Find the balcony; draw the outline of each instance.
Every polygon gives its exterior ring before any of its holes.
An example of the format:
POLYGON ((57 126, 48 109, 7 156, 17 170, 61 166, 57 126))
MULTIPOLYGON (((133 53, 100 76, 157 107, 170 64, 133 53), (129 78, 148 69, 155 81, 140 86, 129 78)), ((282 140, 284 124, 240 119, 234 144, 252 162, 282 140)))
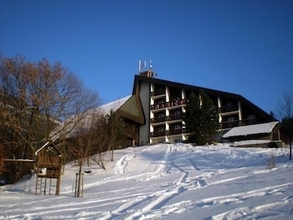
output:
POLYGON ((166 135, 172 135, 181 134, 186 132, 186 129, 185 128, 182 128, 178 129, 174 129, 168 130, 166 131, 166 135))
POLYGON ((220 125, 220 129, 228 129, 239 126, 240 125, 240 121, 238 120, 234 120, 236 121, 229 121, 221 122, 220 125))
POLYGON ((173 129, 169 130, 155 131, 150 133, 150 136, 153 137, 157 137, 169 135, 174 135, 181 134, 186 132, 186 129, 185 128, 182 128, 178 129, 173 129))
POLYGON ((181 120, 182 118, 182 114, 174 114, 172 115, 166 116, 166 120, 165 118, 166 121, 181 120))
POLYGON ((166 93, 164 89, 159 89, 161 90, 156 90, 151 92, 150 95, 152 96, 156 96, 165 95, 165 93, 166 93))
POLYGON ((150 133, 150 136, 153 137, 165 136, 166 131, 165 130, 161 130, 159 131, 155 131, 150 133))
POLYGON ((161 103, 157 104, 151 105, 151 110, 155 110, 164 109, 166 107, 166 103, 161 103))
POLYGON ((155 123, 164 122, 166 117, 164 116, 162 117, 157 117, 151 118, 151 123, 155 123))
POLYGON ((171 107, 176 106, 180 106, 186 104, 186 99, 179 99, 181 100, 176 100, 168 102, 160 103, 156 103, 153 105, 151 105, 151 110, 155 110, 171 107))
POLYGON ((240 121, 240 124, 241 126, 246 125, 251 125, 260 123, 262 123, 254 118, 248 119, 250 118, 246 119, 242 119, 244 120, 240 121))
POLYGON ((158 123, 168 121, 182 120, 183 118, 183 114, 172 114, 174 115, 164 116, 162 118, 162 116, 151 118, 151 123, 158 123))
POLYGON ((255 119, 245 119, 241 120, 229 121, 221 122, 220 124, 220 128, 223 129, 229 129, 234 127, 250 125, 261 123, 261 122, 255 119))
POLYGON ((166 103, 166 107, 170 107, 183 105, 186 104, 186 99, 181 99, 177 100, 174 100, 166 103))
POLYGON ((227 106, 223 106, 219 108, 218 107, 218 112, 221 113, 225 113, 229 112, 238 111, 238 105, 231 105, 227 106))

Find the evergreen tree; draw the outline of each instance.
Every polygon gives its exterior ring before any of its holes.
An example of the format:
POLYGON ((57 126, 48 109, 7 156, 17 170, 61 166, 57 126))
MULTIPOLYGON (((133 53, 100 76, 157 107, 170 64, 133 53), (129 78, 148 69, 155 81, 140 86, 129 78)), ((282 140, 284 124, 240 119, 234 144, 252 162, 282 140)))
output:
POLYGON ((203 144, 212 142, 216 133, 219 128, 218 115, 217 109, 214 105, 211 99, 201 90, 198 96, 192 92, 188 100, 188 103, 186 107, 186 117, 185 119, 187 131, 190 132, 189 141, 198 144, 203 144))

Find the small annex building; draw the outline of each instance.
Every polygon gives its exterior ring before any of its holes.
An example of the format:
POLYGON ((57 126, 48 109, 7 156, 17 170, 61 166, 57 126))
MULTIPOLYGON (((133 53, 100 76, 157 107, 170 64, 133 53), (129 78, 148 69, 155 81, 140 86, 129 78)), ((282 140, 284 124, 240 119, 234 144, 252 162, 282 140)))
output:
POLYGON ((123 119, 126 131, 126 141, 123 147, 128 146, 138 145, 139 141, 139 127, 145 123, 145 118, 140 98, 136 95, 130 95, 111 102, 89 110, 81 115, 77 115, 62 122, 52 133, 57 135, 52 135, 52 140, 56 140, 59 138, 60 134, 64 133, 66 138, 70 139, 76 137, 79 130, 82 127, 86 132, 89 126, 91 126, 92 117, 96 117, 96 115, 108 115, 112 111, 117 113, 123 119), (78 125, 76 128, 72 128, 77 121, 78 125), (72 123, 72 126, 69 125, 72 123))
POLYGON ((226 132, 222 137, 225 142, 234 142, 233 146, 240 146, 244 147, 247 146, 251 146, 252 142, 254 146, 257 145, 257 147, 282 147, 281 132, 280 134, 281 123, 277 121, 271 121, 273 122, 242 126, 235 127, 226 132))
POLYGON ((125 145, 128 146, 137 145, 139 142, 139 127, 144 124, 145 124, 145 118, 140 98, 136 95, 130 95, 98 107, 98 109, 101 113, 105 115, 110 113, 110 111, 116 111, 122 118, 124 120, 127 137, 127 139, 125 145))

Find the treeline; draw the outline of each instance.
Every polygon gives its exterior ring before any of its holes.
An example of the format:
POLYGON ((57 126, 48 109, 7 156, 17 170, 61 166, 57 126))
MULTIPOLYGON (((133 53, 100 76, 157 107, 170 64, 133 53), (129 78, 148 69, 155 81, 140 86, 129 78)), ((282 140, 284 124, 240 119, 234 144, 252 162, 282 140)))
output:
MULTIPOLYGON (((2 158, 35 159, 35 152, 45 143, 49 140, 54 140, 64 157, 64 163, 71 159, 78 159, 79 163, 84 162, 81 158, 88 158, 93 155, 97 154, 99 158, 93 158, 101 167, 105 168, 103 162, 103 152, 107 151, 111 151, 117 146, 121 146, 125 140, 125 128, 124 123, 117 113, 111 112, 107 115, 103 115, 97 108, 100 103, 100 99, 97 93, 86 88, 76 75, 64 67, 58 62, 52 64, 45 58, 37 62, 33 62, 27 61, 21 54, 11 58, 0 56, 0 143, 2 150, 2 158)), ((11 182, 16 181, 24 175, 30 173, 33 168, 33 164, 17 163, 5 164, 11 182)))

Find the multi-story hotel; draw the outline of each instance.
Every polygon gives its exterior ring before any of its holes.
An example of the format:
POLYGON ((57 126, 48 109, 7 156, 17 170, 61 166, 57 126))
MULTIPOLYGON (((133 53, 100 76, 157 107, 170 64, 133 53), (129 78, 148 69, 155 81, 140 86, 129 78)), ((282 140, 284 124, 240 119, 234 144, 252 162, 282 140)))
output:
POLYGON ((188 139, 188 133, 186 133, 184 118, 187 100, 192 91, 197 94, 202 90, 208 95, 218 109, 220 128, 222 133, 234 127, 246 125, 256 124, 269 122, 274 120, 274 118, 252 103, 240 95, 216 90, 210 89, 174 82, 164 80, 152 77, 154 76, 153 71, 149 70, 136 75, 134 81, 133 95, 137 95, 140 98, 145 119, 145 123, 139 126, 139 144, 165 142, 169 142, 171 143, 184 141, 188 139))
MULTIPOLYGON (((186 105, 189 95, 193 92, 197 95, 202 90, 208 95, 218 109, 220 128, 220 134, 223 134, 234 127, 240 126, 257 124, 270 122, 275 120, 272 116, 261 109, 240 95, 211 89, 194 86, 155 78, 152 70, 139 72, 139 75, 135 75, 132 96, 120 102, 118 110, 121 114, 132 126, 129 127, 129 136, 134 140, 135 144, 141 145, 149 143, 153 144, 157 143, 168 142, 172 143, 184 141, 188 139, 188 134, 186 131, 186 125, 184 119, 184 114, 186 110, 186 105)), ((115 105, 117 106, 117 101, 115 105)))

